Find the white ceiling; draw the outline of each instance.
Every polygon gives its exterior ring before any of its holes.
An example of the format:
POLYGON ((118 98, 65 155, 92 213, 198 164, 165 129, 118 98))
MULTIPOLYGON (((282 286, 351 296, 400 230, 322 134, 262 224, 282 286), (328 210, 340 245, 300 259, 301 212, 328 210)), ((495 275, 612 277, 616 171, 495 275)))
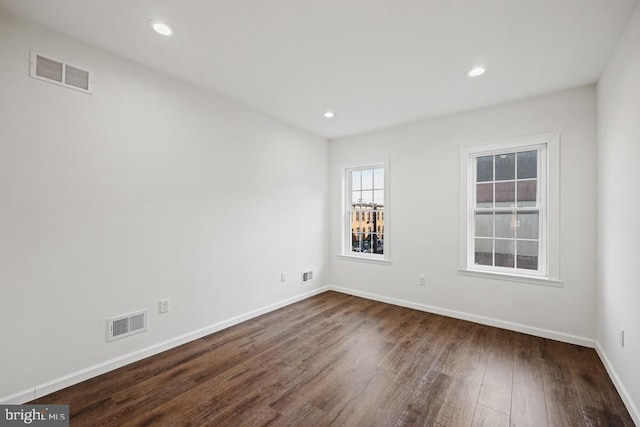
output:
POLYGON ((334 138, 504 102, 596 82, 638 0, 141 0, 0 0, 0 8, 144 65, 224 95, 324 137, 334 138), (175 35, 168 39, 151 32, 148 20, 165 19, 177 30, 175 35), (477 63, 487 68, 486 75, 472 80, 465 74, 477 63), (322 116, 327 108, 337 113, 331 121, 322 116))

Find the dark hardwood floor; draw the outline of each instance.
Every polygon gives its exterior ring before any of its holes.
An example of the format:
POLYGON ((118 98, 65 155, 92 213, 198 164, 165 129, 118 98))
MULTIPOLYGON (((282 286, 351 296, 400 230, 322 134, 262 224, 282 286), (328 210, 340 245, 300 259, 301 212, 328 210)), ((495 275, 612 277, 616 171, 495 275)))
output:
POLYGON ((31 403, 69 403, 72 426, 181 426, 185 425, 236 426, 389 426, 412 425, 437 426, 633 426, 633 422, 594 350, 327 291, 322 294, 41 398, 31 403))

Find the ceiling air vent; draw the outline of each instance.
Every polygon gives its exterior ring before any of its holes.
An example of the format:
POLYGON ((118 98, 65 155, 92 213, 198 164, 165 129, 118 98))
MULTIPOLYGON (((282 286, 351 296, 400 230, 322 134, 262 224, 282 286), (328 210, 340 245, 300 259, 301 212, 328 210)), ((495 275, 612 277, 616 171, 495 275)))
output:
POLYGON ((122 338, 142 332, 147 330, 148 316, 148 310, 143 310, 143 311, 115 317, 111 318, 107 320, 108 335, 107 340, 112 341, 116 339, 122 338))
POLYGON ((31 50, 30 63, 30 76, 45 81, 87 93, 93 93, 93 75, 90 71, 79 68, 37 53, 31 50))

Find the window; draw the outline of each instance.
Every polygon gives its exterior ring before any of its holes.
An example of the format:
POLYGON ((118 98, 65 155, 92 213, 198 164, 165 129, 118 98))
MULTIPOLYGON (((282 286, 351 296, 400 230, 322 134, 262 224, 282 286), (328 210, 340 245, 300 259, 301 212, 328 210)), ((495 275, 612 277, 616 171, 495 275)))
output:
POLYGON ((537 185, 541 179, 539 171, 541 153, 544 147, 540 146, 534 149, 496 154, 473 155, 473 164, 475 169, 473 215, 472 229, 474 230, 471 251, 473 255, 472 264, 477 268, 488 266, 516 271, 525 270, 545 272, 541 254, 544 244, 541 234, 542 229, 540 222, 543 217, 544 204, 540 192, 544 185, 537 185))
POLYGON ((386 207, 385 202, 387 198, 386 189, 385 163, 345 169, 345 187, 344 236, 343 255, 355 256, 363 258, 382 260, 388 259, 388 251, 386 247, 386 237, 384 233, 384 220, 383 213, 386 207))
POLYGON ((463 188, 464 211, 461 215, 461 271, 489 273, 532 278, 558 280, 558 186, 559 134, 549 134, 519 140, 463 149, 461 153, 461 169, 463 188))

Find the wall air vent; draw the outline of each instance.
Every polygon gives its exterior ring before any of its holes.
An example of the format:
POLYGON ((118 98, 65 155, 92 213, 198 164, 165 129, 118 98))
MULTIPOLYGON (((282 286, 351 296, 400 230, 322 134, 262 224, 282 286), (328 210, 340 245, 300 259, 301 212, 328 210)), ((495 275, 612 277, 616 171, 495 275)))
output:
POLYGON ((93 73, 85 69, 79 68, 37 53, 31 50, 30 59, 30 76, 34 78, 42 80, 83 92, 93 94, 93 73))
POLYGON ((148 311, 146 310, 137 312, 111 318, 107 320, 107 340, 112 341, 116 339, 122 338, 142 332, 147 331, 148 321, 148 311))
POLYGON ((305 284, 311 282, 313 279, 314 281, 314 275, 313 271, 302 272, 302 284, 305 284))

